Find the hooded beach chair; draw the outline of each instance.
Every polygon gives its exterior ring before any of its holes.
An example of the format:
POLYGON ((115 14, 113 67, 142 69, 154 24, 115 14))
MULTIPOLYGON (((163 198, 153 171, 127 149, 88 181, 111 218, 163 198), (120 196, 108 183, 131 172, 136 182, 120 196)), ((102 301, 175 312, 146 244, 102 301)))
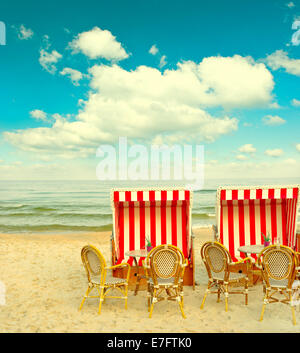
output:
MULTIPOLYGON (((239 258, 244 258, 246 255, 238 251, 239 247, 245 245, 261 245, 264 241, 263 235, 270 234, 272 242, 276 237, 281 244, 295 249, 296 243, 296 231, 297 213, 299 209, 299 185, 291 186, 262 186, 240 187, 220 187, 217 191, 217 197, 216 212, 217 218, 216 239, 228 249, 233 260, 235 261, 239 258)), ((252 254, 251 256, 256 259, 256 255, 252 254)))
MULTIPOLYGON (((150 240, 153 247, 163 244, 169 244, 178 247, 188 261, 188 265, 185 270, 184 281, 184 285, 191 285, 195 286, 193 242, 191 227, 192 191, 181 188, 146 188, 142 189, 111 189, 111 201, 113 220, 112 251, 112 261, 113 265, 121 263, 125 261, 132 265, 133 258, 125 255, 127 251, 142 249, 146 248, 146 238, 150 240)), ((114 276, 124 278, 126 269, 115 269, 114 276)), ((140 258, 138 264, 142 273, 142 261, 146 258, 140 258)), ((133 275, 131 281, 133 284, 133 275)))

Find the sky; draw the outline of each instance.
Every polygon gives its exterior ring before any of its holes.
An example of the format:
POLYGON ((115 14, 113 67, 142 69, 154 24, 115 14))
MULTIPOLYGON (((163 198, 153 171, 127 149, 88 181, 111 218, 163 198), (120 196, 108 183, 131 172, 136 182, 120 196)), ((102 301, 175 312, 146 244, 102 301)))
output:
POLYGON ((148 147, 154 144, 205 146, 205 178, 300 178, 300 1, 259 0, 229 1, 147 1, 141 0, 83 1, 12 1, 0 4, 0 20, 6 27, 5 45, 0 45, 0 179, 95 179, 99 157, 95 154, 100 145, 117 146, 120 137, 127 137, 129 144, 141 144, 148 147))

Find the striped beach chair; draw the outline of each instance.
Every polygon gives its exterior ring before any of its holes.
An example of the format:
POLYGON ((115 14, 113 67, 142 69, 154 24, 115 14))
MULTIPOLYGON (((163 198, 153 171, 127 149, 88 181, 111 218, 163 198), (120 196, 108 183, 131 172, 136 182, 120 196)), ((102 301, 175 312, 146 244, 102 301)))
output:
MULTIPOLYGON (((191 227, 192 191, 181 188, 145 188, 141 189, 111 189, 111 203, 113 219, 112 252, 112 261, 113 265, 121 263, 124 261, 132 265, 134 258, 126 256, 126 252, 133 250, 144 249, 146 246, 146 238, 150 239, 153 247, 163 244, 170 244, 179 248, 183 253, 189 264, 185 270, 184 284, 195 286, 194 273, 194 265, 193 242, 191 227)), ((115 271, 113 276, 120 276, 124 277, 126 273, 120 273, 120 271, 115 271)), ((140 258, 138 264, 142 269, 142 261, 146 258, 140 258)))
MULTIPOLYGON (((281 244, 288 246, 295 250, 296 243, 297 213, 299 209, 299 185, 291 186, 262 186, 240 187, 220 187, 217 191, 217 207, 216 212, 217 218, 216 239, 228 249, 234 261, 240 258, 244 258, 246 254, 240 253, 237 249, 241 246, 263 244, 263 235, 271 234, 271 239, 277 238, 281 244)), ((257 255, 251 255, 255 260, 257 255)))

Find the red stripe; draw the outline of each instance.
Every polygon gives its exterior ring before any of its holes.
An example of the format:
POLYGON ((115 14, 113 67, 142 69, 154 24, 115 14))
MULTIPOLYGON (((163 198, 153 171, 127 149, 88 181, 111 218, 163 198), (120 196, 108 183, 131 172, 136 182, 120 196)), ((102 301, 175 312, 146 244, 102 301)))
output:
POLYGON ((244 199, 250 199, 250 190, 244 190, 244 199))
POLYGON ((286 231, 287 223, 287 214, 286 203, 286 199, 285 199, 283 200, 282 201, 282 243, 283 245, 287 245, 287 235, 286 231))
POLYGON ((271 200, 271 234, 272 242, 277 236, 277 215, 276 211, 277 207, 276 200, 271 200))
POLYGON ((143 191, 137 191, 137 201, 143 201, 143 191))
POLYGON ((117 264, 121 263, 123 261, 124 257, 124 209, 122 204, 120 204, 119 211, 119 231, 116 230, 116 236, 117 234, 116 241, 117 239, 119 249, 118 254, 118 259, 117 264))
POLYGON ((189 190, 185 190, 185 200, 188 201, 190 200, 190 191, 189 190))
POLYGON ((155 191, 151 190, 150 192, 149 190, 149 200, 151 201, 155 201, 155 191))
POLYGON ((237 200, 238 198, 238 190, 232 190, 232 200, 237 200))
MULTIPOLYGON (((256 245, 255 228, 255 207, 254 200, 249 200, 249 208, 250 226, 250 244, 252 245, 256 245)), ((253 253, 251 256, 255 259, 256 259, 256 257, 253 253)))
POLYGON ((167 199, 167 191, 161 191, 161 199, 162 201, 166 201, 167 199))
POLYGON ((177 246, 177 208, 176 206, 174 207, 175 206, 171 207, 171 227, 172 241, 172 245, 177 246))
POLYGON ((155 247, 156 245, 156 210, 155 206, 151 205, 150 210, 150 224, 151 240, 152 246, 155 247))
POLYGON ((298 193, 299 189, 297 188, 293 188, 293 198, 298 198, 298 193))
POLYGON ((236 261, 237 261, 236 256, 235 258, 234 243, 234 229, 233 210, 233 205, 231 200, 229 200, 227 201, 228 209, 228 225, 229 249, 228 249, 230 253, 233 260, 236 261))
POLYGON ((174 190, 173 193, 173 199, 174 201, 178 201, 179 199, 179 190, 174 190))
POLYGON ((143 249, 145 248, 145 213, 145 203, 141 201, 140 204, 139 210, 140 214, 140 248, 143 249))
POLYGON ((262 189, 257 189, 256 192, 256 199, 262 199, 262 189))
POLYGON ((129 191, 125 191, 125 201, 131 201, 131 192, 129 191))
POLYGON ((188 257, 187 248, 187 217, 186 210, 187 212, 186 204, 187 203, 183 202, 182 209, 182 249, 183 253, 186 258, 188 257))
MULTIPOLYGON (((238 205, 239 221, 239 230, 240 246, 246 245, 245 244, 245 231, 244 214, 244 202, 242 201, 238 201, 238 205)), ((244 253, 240 253, 241 258, 245 258, 245 254, 244 253)))
POLYGON ((264 240, 263 233, 266 237, 266 211, 265 204, 266 200, 264 199, 263 198, 260 202, 260 212, 261 230, 261 244, 263 244, 264 240))
POLYGON ((222 202, 221 200, 220 211, 220 230, 219 228, 220 236, 220 241, 223 245, 224 244, 223 231, 223 207, 222 202))
POLYGON ((226 190, 221 190, 220 197, 221 200, 226 200, 226 190))
POLYGON ((114 193, 114 201, 117 202, 119 201, 119 193, 120 192, 116 191, 114 193))
POLYGON ((280 192, 281 196, 281 199, 286 199, 287 193, 287 189, 286 188, 282 188, 280 192))
POLYGON ((134 218, 134 214, 135 208, 133 207, 129 207, 129 250, 134 250, 135 248, 135 232, 134 223, 135 219, 134 218))
POLYGON ((268 192, 268 198, 270 199, 274 199, 274 189, 269 189, 268 192))
POLYGON ((166 201, 161 201, 161 244, 165 244, 167 243, 166 230, 166 201))

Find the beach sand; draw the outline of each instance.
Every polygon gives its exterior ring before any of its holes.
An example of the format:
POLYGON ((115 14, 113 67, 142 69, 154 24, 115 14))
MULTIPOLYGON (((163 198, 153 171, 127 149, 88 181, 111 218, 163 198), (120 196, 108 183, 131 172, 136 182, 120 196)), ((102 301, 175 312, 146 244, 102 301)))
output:
POLYGON ((87 299, 82 310, 77 311, 87 287, 86 273, 81 262, 80 251, 85 244, 92 244, 99 248, 110 265, 111 253, 109 232, 98 233, 58 235, 48 234, 0 234, 0 280, 6 287, 6 304, 0 307, 0 332, 144 332, 184 332, 188 333, 207 332, 300 332, 300 310, 296 309, 297 326, 293 325, 290 307, 280 303, 270 304, 266 309, 263 322, 259 322, 263 298, 262 284, 249 288, 249 306, 244 306, 244 295, 229 295, 229 312, 225 312, 224 296, 219 304, 214 293, 208 296, 203 311, 200 307, 207 284, 207 274, 200 258, 200 246, 207 240, 212 240, 212 231, 208 228, 194 230, 195 236, 196 278, 197 285, 195 291, 190 287, 184 286, 186 320, 182 317, 177 303, 164 301, 155 305, 152 319, 148 318, 146 291, 140 291, 137 296, 133 296, 133 291, 129 291, 128 310, 125 310, 123 299, 107 299, 102 308, 102 313, 98 316, 98 299, 87 299))

